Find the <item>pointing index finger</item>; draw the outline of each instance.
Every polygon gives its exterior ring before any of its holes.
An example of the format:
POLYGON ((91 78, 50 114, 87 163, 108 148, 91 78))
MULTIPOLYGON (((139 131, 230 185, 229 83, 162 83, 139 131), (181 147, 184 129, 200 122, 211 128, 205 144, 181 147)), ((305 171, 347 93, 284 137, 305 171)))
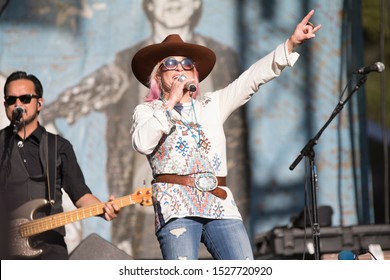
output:
POLYGON ((304 25, 308 24, 310 19, 314 13, 314 10, 312 10, 302 19, 301 24, 304 25))

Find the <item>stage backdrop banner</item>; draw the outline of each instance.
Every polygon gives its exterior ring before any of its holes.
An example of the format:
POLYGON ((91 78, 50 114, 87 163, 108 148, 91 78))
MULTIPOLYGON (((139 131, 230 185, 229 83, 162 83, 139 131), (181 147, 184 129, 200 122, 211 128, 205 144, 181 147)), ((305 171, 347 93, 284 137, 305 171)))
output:
MULTIPOLYGON (((4 2, 0 19, 0 83, 14 70, 22 70, 35 75, 43 82, 45 103, 39 120, 48 130, 58 133, 71 141, 88 184, 95 195, 105 201, 111 193, 118 197, 130 194, 143 187, 150 187, 151 171, 145 157, 136 153, 131 146, 130 131, 134 107, 141 102, 147 91, 134 77, 130 65, 134 53, 143 46, 162 41, 168 33, 179 32, 186 41, 206 45, 217 53, 217 63, 211 75, 201 83, 201 91, 205 92, 224 87, 253 63, 287 40, 297 24, 311 9, 316 9, 312 22, 323 25, 316 38, 297 49, 301 56, 294 67, 285 69, 281 77, 261 87, 249 103, 232 115, 225 125, 228 149, 228 181, 252 238, 277 226, 289 224, 290 217, 298 214, 304 206, 305 176, 305 158, 292 172, 289 167, 304 146, 324 124, 341 98, 341 94, 350 79, 352 69, 362 66, 362 36, 360 18, 360 1, 330 1, 323 0, 299 1, 216 0, 212 1, 191 0, 169 1, 134 0, 53 0, 19 1, 4 2)), ((364 92, 361 88, 324 132, 315 148, 319 187, 317 195, 319 205, 330 205, 333 209, 333 226, 372 222, 371 190, 364 125, 364 92)), ((117 220, 109 223, 100 218, 93 218, 67 225, 67 239, 70 252, 87 236, 96 233, 136 259, 160 259, 161 255, 154 233, 153 208, 133 205, 123 208, 117 220)), ((66 198, 63 205, 66 212, 74 208, 72 203, 66 198)), ((0 119, 1 128, 8 124, 2 107, 0 119)), ((211 257, 202 249, 201 258, 211 257)))

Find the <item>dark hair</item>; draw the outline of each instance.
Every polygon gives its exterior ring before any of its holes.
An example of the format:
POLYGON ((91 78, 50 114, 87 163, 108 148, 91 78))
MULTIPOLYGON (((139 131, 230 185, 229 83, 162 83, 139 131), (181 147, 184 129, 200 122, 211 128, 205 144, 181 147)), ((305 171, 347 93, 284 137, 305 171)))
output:
POLYGON ((5 83, 4 88, 4 96, 6 96, 8 84, 12 82, 12 81, 21 80, 29 80, 34 83, 35 92, 41 99, 43 95, 43 88, 41 83, 37 77, 31 74, 27 74, 26 72, 22 71, 16 71, 9 75, 5 83))

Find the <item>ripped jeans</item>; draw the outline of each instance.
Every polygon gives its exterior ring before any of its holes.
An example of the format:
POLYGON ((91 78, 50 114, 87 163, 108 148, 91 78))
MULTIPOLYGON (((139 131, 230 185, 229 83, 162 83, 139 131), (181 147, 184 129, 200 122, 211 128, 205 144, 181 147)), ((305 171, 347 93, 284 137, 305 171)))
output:
POLYGON ((242 221, 234 219, 222 220, 214 220, 202 218, 190 217, 192 218, 180 218, 171 220, 162 228, 156 233, 164 260, 194 260, 198 259, 199 250, 200 246, 200 242, 204 243, 207 249, 214 259, 221 260, 253 260, 253 254, 250 242, 244 225, 242 221))

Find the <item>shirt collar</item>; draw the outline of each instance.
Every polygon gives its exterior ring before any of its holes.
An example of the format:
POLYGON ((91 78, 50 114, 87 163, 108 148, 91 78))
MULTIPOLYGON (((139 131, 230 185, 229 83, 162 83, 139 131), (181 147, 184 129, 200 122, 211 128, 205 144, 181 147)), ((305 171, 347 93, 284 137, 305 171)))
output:
MULTIPOLYGON (((42 126, 38 125, 37 129, 29 136, 24 140, 26 141, 30 141, 39 144, 41 140, 44 129, 42 126)), ((20 140, 22 140, 18 134, 17 137, 20 140)))

